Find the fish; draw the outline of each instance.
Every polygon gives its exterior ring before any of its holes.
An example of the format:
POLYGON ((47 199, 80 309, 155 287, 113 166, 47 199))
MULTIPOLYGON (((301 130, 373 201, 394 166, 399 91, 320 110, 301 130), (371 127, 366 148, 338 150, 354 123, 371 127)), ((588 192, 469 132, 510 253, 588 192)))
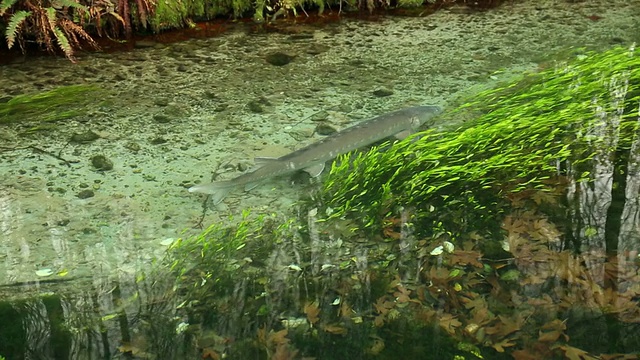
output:
POLYGON ((406 108, 387 113, 362 122, 330 135, 323 139, 278 158, 256 158, 256 168, 233 179, 204 184, 199 184, 189 188, 188 192, 211 194, 213 204, 218 204, 235 188, 243 186, 247 192, 258 185, 262 180, 291 173, 300 170, 306 171, 313 177, 317 177, 323 172, 326 162, 344 154, 395 135, 399 139, 403 138, 416 131, 424 124, 442 111, 441 107, 434 105, 424 105, 406 108))

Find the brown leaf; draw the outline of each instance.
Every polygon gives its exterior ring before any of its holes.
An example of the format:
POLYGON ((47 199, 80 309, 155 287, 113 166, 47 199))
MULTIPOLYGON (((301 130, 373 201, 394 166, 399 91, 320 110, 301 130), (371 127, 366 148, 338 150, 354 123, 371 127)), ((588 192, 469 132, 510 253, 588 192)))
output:
POLYGON ((346 300, 343 300, 340 307, 340 315, 343 317, 347 318, 351 318, 352 317, 354 312, 352 308, 348 303, 346 300))
POLYGON ((543 342, 554 342, 558 340, 560 336, 564 336, 566 342, 569 338, 564 332, 566 329, 566 324, 563 320, 555 319, 545 324, 544 324, 539 332, 539 336, 538 341, 543 342))
POLYGON ((375 338, 372 345, 367 349, 367 352, 372 355, 378 355, 383 349, 384 351, 385 345, 384 340, 380 338, 375 338))
POLYGON ((538 341, 543 342, 554 342, 562 335, 562 331, 553 330, 552 331, 548 331, 546 332, 540 331, 538 341))
POLYGON ((378 313, 383 315, 388 313, 390 309, 394 308, 395 307, 395 303, 393 301, 389 301, 385 296, 378 298, 375 304, 374 305, 375 308, 378 313))
POLYGON ((492 344, 492 347, 498 352, 502 353, 506 350, 503 348, 514 346, 516 343, 511 339, 504 339, 498 343, 492 344))
POLYGON ((559 348, 565 352, 565 357, 570 360, 595 360, 599 358, 591 355, 587 352, 578 348, 566 345, 564 345, 559 347, 559 348))
POLYGON ((533 354, 532 354, 526 350, 514 350, 511 354, 514 359, 515 360, 539 360, 541 356, 533 354))
POLYGON ((277 332, 271 332, 269 335, 268 342, 277 346, 278 345, 286 344, 290 341, 286 337, 288 333, 288 329, 284 329, 277 332))
POLYGON ((202 359, 206 359, 219 360, 221 359, 220 355, 214 350, 210 348, 204 348, 202 351, 202 359))
POLYGON ((306 315, 308 320, 311 324, 315 324, 319 319, 319 316, 320 310, 316 301, 312 303, 307 303, 304 307, 304 312, 306 315))
POLYGON ((444 314, 440 316, 439 322, 440 326, 446 331, 450 334, 453 335, 456 333, 456 329, 460 327, 463 324, 458 320, 451 314, 444 314))
POLYGON ((378 327, 382 327, 384 324, 384 315, 379 315, 374 318, 374 326, 378 327))
POLYGON ((275 352, 271 358, 273 360, 293 360, 295 359, 298 352, 297 350, 291 348, 285 344, 279 344, 276 348, 275 352))
POLYGON ((347 329, 341 326, 337 325, 325 325, 321 328, 325 331, 332 334, 337 334, 342 335, 347 333, 348 332, 347 329))
POLYGON ((509 214, 504 220, 502 228, 506 230, 510 235, 523 234, 527 233, 529 227, 527 223, 523 220, 519 218, 515 218, 509 214))
POLYGON ((459 264, 461 265, 465 265, 469 264, 477 268, 483 268, 483 264, 479 260, 482 256, 481 252, 475 251, 465 251, 457 250, 453 252, 451 261, 453 265, 459 264))
POLYGON ((401 284, 400 283, 397 287, 398 291, 394 292, 393 296, 394 295, 396 299, 396 302, 402 304, 402 303, 406 303, 410 301, 412 301, 410 297, 411 291, 405 287, 401 284))

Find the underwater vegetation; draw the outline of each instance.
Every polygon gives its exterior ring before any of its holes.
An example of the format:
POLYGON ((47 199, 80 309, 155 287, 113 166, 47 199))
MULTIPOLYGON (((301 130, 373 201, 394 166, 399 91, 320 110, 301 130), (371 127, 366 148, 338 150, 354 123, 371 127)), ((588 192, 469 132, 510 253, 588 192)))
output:
MULTIPOLYGON (((302 359, 593 359, 636 358, 640 350, 640 259, 632 247, 618 249, 604 242, 593 241, 603 229, 578 227, 575 214, 602 215, 588 210, 589 203, 566 201, 572 194, 597 188, 605 164, 619 164, 620 153, 631 163, 637 159, 637 129, 640 98, 640 62, 634 48, 616 48, 600 53, 578 50, 575 59, 473 97, 442 117, 456 123, 416 134, 412 139, 364 153, 345 155, 334 166, 321 191, 290 219, 245 213, 235 226, 215 224, 198 236, 177 241, 166 256, 177 278, 176 287, 185 300, 180 308, 188 319, 187 331, 195 338, 203 359, 302 359), (577 228, 583 239, 574 239, 577 228)), ((624 235, 619 245, 638 243, 624 235)), ((611 193, 624 184, 610 185, 611 193)))
POLYGON ((72 85, 68 86, 61 86, 50 90, 32 94, 27 94, 17 95, 8 99, 6 102, 0 102, 0 124, 13 123, 26 123, 53 122, 66 119, 86 113, 86 110, 89 104, 95 105, 95 98, 100 96, 100 89, 93 85, 72 85))
POLYGON ((548 189, 548 183, 559 176, 575 175, 575 182, 588 181, 590 174, 589 161, 598 154, 612 150, 610 140, 615 134, 617 148, 630 148, 637 137, 638 117, 638 102, 640 98, 640 73, 632 70, 640 67, 640 59, 635 48, 616 48, 602 53, 580 52, 575 60, 525 77, 521 81, 482 93, 442 117, 441 124, 459 123, 458 119, 472 119, 452 131, 426 130, 386 150, 346 155, 334 165, 324 187, 324 201, 331 210, 331 217, 351 216, 364 218, 362 227, 380 230, 380 216, 394 217, 401 208, 410 210, 421 229, 431 233, 444 230, 458 233, 472 230, 488 233, 499 229, 500 219, 508 206, 509 198, 522 191, 548 189), (458 219, 466 219, 468 223, 461 223, 458 219))

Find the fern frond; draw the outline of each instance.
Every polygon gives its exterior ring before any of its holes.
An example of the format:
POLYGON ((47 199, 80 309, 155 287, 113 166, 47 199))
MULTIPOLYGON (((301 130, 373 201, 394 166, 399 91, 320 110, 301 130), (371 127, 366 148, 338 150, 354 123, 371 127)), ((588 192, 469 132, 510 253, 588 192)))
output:
POLYGON ((19 27, 25 20, 25 19, 31 15, 30 11, 19 10, 12 15, 7 26, 5 34, 8 48, 12 47, 15 41, 19 27))
POLYGON ((113 16, 116 19, 124 26, 125 26, 125 21, 119 14, 115 12, 110 10, 106 14, 113 16))
POLYGON ((3 0, 1 1, 0 2, 0 16, 4 15, 4 14, 6 11, 7 10, 17 2, 17 0, 3 0))
POLYGON ((74 8, 85 12, 89 10, 88 9, 87 6, 81 4, 73 0, 53 0, 52 2, 52 6, 57 9, 60 9, 64 7, 70 8, 74 8))
POLYGON ((144 0, 136 0, 138 16, 140 20, 142 27, 146 29, 147 25, 147 16, 149 9, 148 3, 144 0))
POLYGON ((59 46, 63 51, 65 55, 69 60, 74 61, 73 52, 73 50, 66 36, 59 27, 55 27, 53 31, 56 38, 59 46))
POLYGON ((53 30, 56 26, 56 22, 57 20, 56 15, 56 11, 57 10, 52 7, 48 7, 44 9, 51 30, 53 30))
POLYGON ((74 40, 70 43, 74 46, 80 47, 80 43, 78 39, 78 36, 86 42, 90 46, 96 49, 100 48, 93 38, 85 31, 83 27, 79 25, 68 19, 61 19, 59 25, 65 34, 74 40))

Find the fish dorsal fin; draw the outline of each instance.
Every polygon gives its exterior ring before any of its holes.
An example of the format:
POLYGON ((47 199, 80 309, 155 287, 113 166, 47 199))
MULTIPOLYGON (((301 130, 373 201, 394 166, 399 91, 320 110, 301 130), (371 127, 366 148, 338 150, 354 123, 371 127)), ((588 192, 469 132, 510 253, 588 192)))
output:
POLYGON ((304 169, 305 172, 309 173, 310 176, 314 177, 318 177, 323 171, 325 167, 325 163, 324 162, 319 164, 313 165, 304 169))
POLYGON ((255 164, 258 166, 264 165, 279 160, 279 158, 271 157, 255 157, 254 160, 255 164))

